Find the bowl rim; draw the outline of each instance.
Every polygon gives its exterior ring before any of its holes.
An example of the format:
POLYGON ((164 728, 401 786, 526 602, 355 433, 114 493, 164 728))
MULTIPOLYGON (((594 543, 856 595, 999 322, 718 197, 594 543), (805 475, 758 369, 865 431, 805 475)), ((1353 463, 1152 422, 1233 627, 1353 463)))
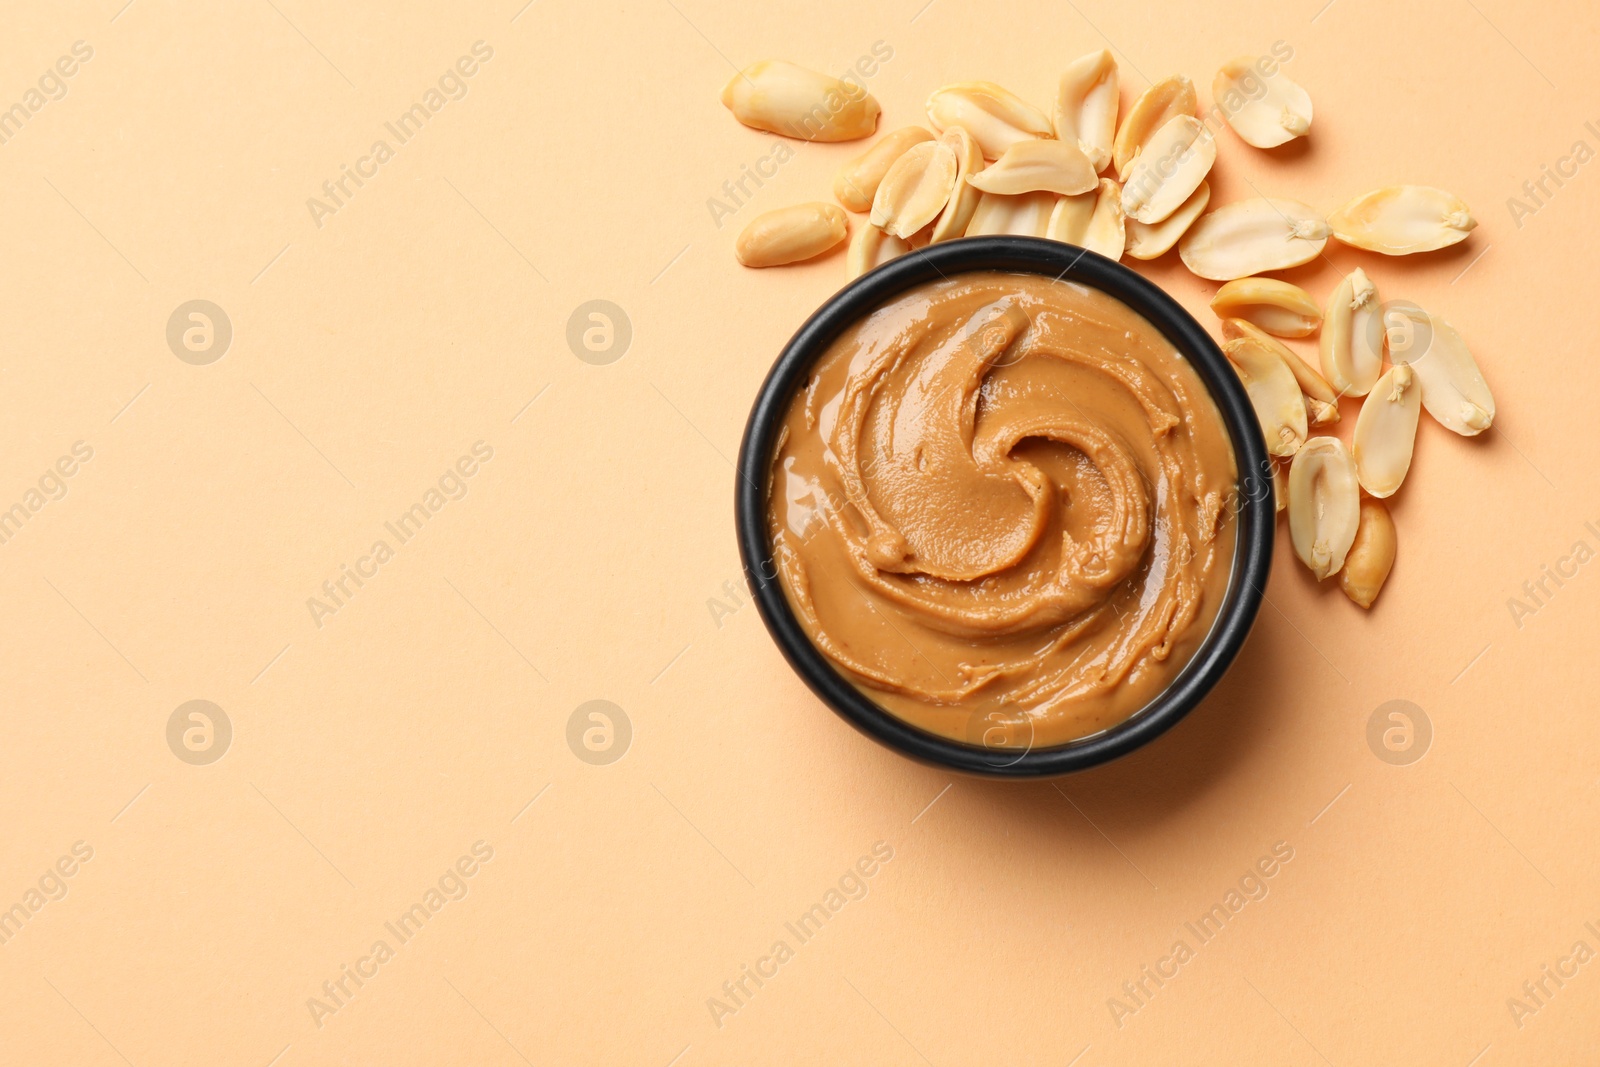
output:
POLYGON ((941 243, 901 256, 850 282, 815 311, 786 344, 757 392, 740 446, 735 478, 735 516, 738 545, 746 580, 765 626, 789 664, 817 697, 854 727, 884 745, 918 761, 974 775, 1017 779, 1055 776, 1082 770, 1114 760, 1156 739, 1194 709, 1232 665, 1259 612, 1272 559, 1276 522, 1270 462, 1263 435, 1244 387, 1211 336, 1173 297, 1131 268, 1073 245, 1035 237, 983 236, 941 243), (812 643, 787 601, 774 562, 766 515, 771 455, 794 390, 806 381, 812 366, 844 330, 903 293, 925 283, 974 270, 1040 274, 1093 287, 1122 301, 1152 324, 1196 370, 1221 415, 1235 457, 1238 508, 1235 554, 1228 588, 1208 635, 1176 678, 1132 717, 1089 737, 1047 748, 985 749, 928 733, 903 721, 856 688, 812 643))

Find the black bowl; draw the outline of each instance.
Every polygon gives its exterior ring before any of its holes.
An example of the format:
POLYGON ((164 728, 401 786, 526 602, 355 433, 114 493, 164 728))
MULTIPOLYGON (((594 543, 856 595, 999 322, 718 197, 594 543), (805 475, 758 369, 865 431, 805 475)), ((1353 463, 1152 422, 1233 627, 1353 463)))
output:
POLYGON ((1132 270, 1099 255, 1063 243, 1036 238, 997 236, 955 240, 899 257, 849 284, 816 311, 785 346, 757 395, 740 448, 735 506, 738 543, 744 570, 763 621, 789 663, 813 691, 846 721, 876 740, 914 759, 971 774, 1015 778, 1043 777, 1081 770, 1113 760, 1156 738, 1190 712, 1222 677, 1240 650, 1257 615, 1270 568, 1276 521, 1270 462, 1261 430, 1242 385, 1211 337, 1171 296, 1132 270), (1161 694, 1128 719, 1097 734, 1059 746, 1022 749, 985 749, 927 733, 902 721, 858 690, 817 650, 794 615, 778 580, 768 533, 767 500, 773 447, 795 389, 803 386, 813 364, 843 331, 898 295, 927 282, 973 270, 1040 274, 1085 284, 1113 296, 1143 316, 1188 359, 1208 389, 1224 421, 1240 476, 1234 502, 1238 522, 1235 554, 1227 594, 1210 631, 1189 663, 1161 694))

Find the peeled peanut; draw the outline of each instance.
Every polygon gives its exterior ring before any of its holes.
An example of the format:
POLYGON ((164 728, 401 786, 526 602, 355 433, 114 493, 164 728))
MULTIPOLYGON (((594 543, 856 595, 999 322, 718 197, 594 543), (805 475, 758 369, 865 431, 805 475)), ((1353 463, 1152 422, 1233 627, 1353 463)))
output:
POLYGON ((919 126, 907 126, 887 134, 863 154, 845 164, 837 173, 834 184, 834 193, 839 202, 850 211, 861 213, 869 211, 880 183, 892 164, 914 145, 934 139, 934 134, 919 126))
POLYGON ((1297 338, 1309 336, 1317 331, 1322 321, 1322 311, 1304 290, 1288 282, 1264 277, 1250 277, 1229 281, 1221 287, 1210 303, 1212 310, 1221 318, 1236 318, 1249 321, 1269 333, 1281 337, 1297 338))
POLYGON ((941 131, 953 125, 965 126, 987 159, 998 159, 1005 149, 1022 140, 1054 137, 1054 131, 1049 119, 1042 113, 1009 91, 990 82, 968 82, 947 86, 935 91, 928 99, 926 106, 930 121, 941 131))
POLYGON ((1102 178, 1096 191, 1073 196, 1061 196, 1054 206, 1045 233, 1045 237, 1074 244, 1114 260, 1120 259, 1124 251, 1127 232, 1121 202, 1121 188, 1114 180, 1102 178))
POLYGON ((796 205, 767 212, 757 217, 740 233, 735 246, 736 257, 744 266, 757 268, 789 264, 813 258, 836 246, 846 238, 848 227, 847 216, 841 208, 832 204, 816 202, 796 205))
POLYGON ((954 150, 942 141, 926 141, 913 146, 890 166, 875 194, 870 217, 871 224, 906 240, 936 219, 948 202, 956 182, 958 163, 954 150))
POLYGON ((876 267, 910 251, 911 247, 906 241, 888 234, 867 222, 858 226, 847 253, 847 276, 852 279, 861 276, 876 267))
POLYGON ((1050 239, 1085 247, 1099 198, 1099 188, 1082 194, 1059 197, 1053 207, 1045 234, 1050 239))
POLYGON ((1089 159, 1097 172, 1103 170, 1111 160, 1119 103, 1119 89, 1117 65, 1109 49, 1081 57, 1070 65, 1061 77, 1054 115, 1055 135, 1059 140, 1077 145, 1089 159))
POLYGON ((1381 372, 1385 348, 1385 332, 1376 288, 1362 269, 1356 267, 1336 288, 1330 298, 1320 340, 1320 362, 1326 380, 1342 395, 1366 396, 1381 372))
POLYGON ((1113 179, 1103 178, 1101 180, 1089 226, 1082 243, 1084 247, 1113 260, 1119 260, 1124 252, 1126 239, 1126 219, 1121 200, 1121 187, 1113 179))
POLYGON ((1463 338, 1448 322, 1408 302, 1396 301, 1389 303, 1383 319, 1391 362, 1409 365, 1415 373, 1425 411, 1444 427, 1463 436, 1474 436, 1489 428, 1495 416, 1495 400, 1463 338))
POLYGON ((1228 204, 1199 218, 1179 242, 1180 257, 1191 272, 1202 278, 1224 281, 1301 265, 1321 255, 1330 232, 1327 223, 1308 206, 1295 200, 1258 198, 1228 204))
POLYGON ((1213 80, 1213 100, 1240 137, 1255 148, 1272 148, 1308 133, 1312 119, 1312 102, 1305 90, 1280 72, 1264 78, 1252 57, 1239 57, 1224 64, 1213 80))
POLYGON ((1122 121, 1113 143, 1113 160, 1118 179, 1123 180, 1127 176, 1129 164, 1153 134, 1172 118, 1181 115, 1195 116, 1199 104, 1193 82, 1181 75, 1174 75, 1150 86, 1139 96, 1122 121))
POLYGON ((1130 217, 1126 221, 1126 254, 1134 259, 1151 260, 1164 254, 1176 244, 1205 210, 1209 203, 1210 189, 1208 182, 1202 182, 1186 202, 1165 219, 1155 224, 1142 223, 1130 217))
POLYGON ((1302 395, 1309 422, 1314 426, 1338 422, 1340 418, 1337 395, 1321 375, 1284 344, 1246 319, 1223 319, 1221 331, 1225 340, 1232 340, 1243 337, 1249 338, 1278 355, 1291 372, 1302 395))
POLYGON ((1368 610, 1378 596, 1393 566, 1397 545, 1396 529, 1386 506, 1379 500, 1364 497, 1360 503, 1357 531, 1340 572, 1340 586, 1351 601, 1368 610))
POLYGON ((1058 199, 1057 195, 1047 192, 1035 192, 1012 196, 982 192, 977 206, 966 230, 966 236, 995 235, 1044 236, 1054 207, 1058 199))
POLYGON ((985 165, 981 149, 963 126, 951 125, 942 132, 940 141, 951 148, 957 160, 956 180, 948 202, 931 229, 930 244, 963 236, 977 206, 981 193, 967 179, 982 171, 985 165))
POLYGON ((1158 223, 1173 213, 1186 202, 1208 175, 1216 159, 1215 138, 1210 130, 1191 114, 1174 117, 1154 133, 1128 167, 1122 198, 1125 214, 1145 224, 1158 223))
POLYGON ((1477 223, 1464 202, 1446 191, 1431 187, 1408 185, 1385 187, 1355 198, 1327 219, 1334 235, 1343 244, 1394 256, 1430 251, 1463 241, 1477 223))
POLYGON ((1018 142, 1007 148, 993 164, 967 178, 968 183, 983 192, 1011 195, 1040 191, 1046 191, 1064 195, 1077 195, 1093 190, 1099 185, 1096 170, 1087 155, 1073 143, 1050 139, 1034 139, 1018 142))
POLYGON ((1290 468, 1288 509, 1292 545, 1297 556, 1320 581, 1343 568, 1356 534, 1360 515, 1359 487, 1353 460, 1343 444, 1336 438, 1323 436, 1309 439, 1295 456, 1290 468))
POLYGON ((830 142, 853 140, 869 136, 875 129, 880 111, 877 101, 859 85, 854 85, 785 61, 765 60, 750 64, 728 82, 721 93, 721 100, 742 124, 800 140, 830 142))
POLYGON ((1422 389, 1409 365, 1402 363, 1393 367, 1381 377, 1363 401, 1354 432, 1352 450, 1359 480, 1366 491, 1376 498, 1389 498, 1399 489, 1411 465, 1422 402, 1422 389))
POLYGON ((1303 396, 1290 368, 1277 349, 1252 336, 1239 336, 1224 342, 1222 349, 1243 383, 1262 428, 1268 452, 1275 456, 1293 456, 1300 450, 1307 436, 1308 418, 1303 396))

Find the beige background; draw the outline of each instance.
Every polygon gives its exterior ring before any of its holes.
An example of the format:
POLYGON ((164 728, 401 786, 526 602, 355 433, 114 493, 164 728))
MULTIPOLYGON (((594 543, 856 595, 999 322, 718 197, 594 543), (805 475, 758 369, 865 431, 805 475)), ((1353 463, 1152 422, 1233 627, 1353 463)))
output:
MULTIPOLYGON (((1594 6, 1481 0, 1119 4, 562 2, 390 6, 101 0, 11 7, 0 43, 0 107, 22 98, 81 39, 94 54, 0 149, 1 259, 0 508, 12 506, 79 440, 94 453, 0 550, 6 773, 0 780, 0 908, 22 900, 78 841, 94 853, 0 949, 0 1062, 21 1064, 890 1063, 1594 1064, 1600 962, 1589 962, 1519 1027, 1506 1002, 1600 927, 1594 649, 1600 574, 1588 563, 1517 626, 1506 602, 1582 542, 1599 549, 1592 337, 1600 169, 1585 166, 1519 227, 1506 202, 1583 140, 1600 150, 1594 6), (803 690, 747 605, 717 620, 710 604, 737 575, 730 464, 753 393, 784 339, 842 281, 843 259, 759 274, 732 264, 736 229, 761 210, 826 195, 834 168, 860 146, 804 146, 720 229, 706 203, 774 142, 734 123, 715 98, 732 65, 774 55, 837 72, 883 40, 894 54, 870 83, 891 126, 918 120, 926 93, 948 81, 988 77, 1044 104, 1064 62, 1109 44, 1121 57, 1125 96, 1174 71, 1206 88, 1219 62, 1283 40, 1318 109, 1309 143, 1268 157, 1224 135, 1215 202, 1263 189, 1324 207, 1391 180, 1441 184, 1470 201, 1483 223, 1464 247, 1400 264, 1330 246, 1330 262, 1291 275, 1321 297, 1349 266, 1453 319, 1473 345, 1500 402, 1495 431, 1468 443, 1425 421, 1410 482, 1397 506, 1401 561, 1370 616, 1310 580, 1281 542, 1269 602, 1239 664, 1204 707, 1159 743, 1121 763, 1053 785, 999 786, 918 767, 860 738, 803 690), (479 440, 494 458, 320 628, 306 605, 479 440), (306 204, 481 39, 494 56, 319 229, 306 204), (448 870, 482 840, 494 857, 320 1027, 307 1006, 448 870), (610 766, 583 763, 566 744, 568 716, 591 699, 615 701, 632 721, 632 747, 610 766), (222 306, 235 334, 223 359, 195 367, 167 348, 168 316, 197 297, 222 306), (610 366, 580 362, 564 340, 568 315, 593 298, 625 309, 633 342, 610 366), (1391 699, 1414 701, 1434 728, 1425 759, 1394 767, 1368 748, 1368 716, 1391 699), (168 716, 194 698, 221 706, 234 734, 221 760, 194 767, 168 750, 168 716), (784 929, 881 840, 894 857, 805 945, 784 929), (1185 931, 1280 841, 1294 856, 1208 945, 1185 931), (795 954, 720 1028, 706 1003, 782 938, 795 954), (1195 953, 1148 1003, 1116 1024, 1107 1002, 1184 938, 1195 953)), ((1211 291, 1171 259, 1149 271, 1198 312, 1211 291)))

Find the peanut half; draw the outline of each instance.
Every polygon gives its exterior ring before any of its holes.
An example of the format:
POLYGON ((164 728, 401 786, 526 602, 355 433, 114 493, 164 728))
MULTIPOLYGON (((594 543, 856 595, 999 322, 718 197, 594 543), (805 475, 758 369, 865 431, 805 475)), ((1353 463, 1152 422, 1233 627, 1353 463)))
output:
POLYGON ((934 139, 934 134, 919 126, 907 126, 887 134, 863 154, 848 162, 838 171, 833 186, 836 199, 848 210, 859 213, 869 212, 880 183, 892 164, 914 145, 934 139))
POLYGON ((995 235, 1044 236, 1058 196, 1047 192, 1034 192, 1012 196, 983 192, 966 230, 966 236, 995 235))
POLYGON ((1278 352, 1254 337, 1241 336, 1223 342, 1223 352, 1239 374, 1261 426, 1268 452, 1276 456, 1293 456, 1300 450, 1307 437, 1308 420, 1305 402, 1291 369, 1278 352))
POLYGON ((1341 588, 1353 602, 1365 609, 1369 609, 1379 594, 1392 568, 1396 554, 1397 541, 1395 526, 1386 506, 1379 500, 1364 497, 1360 503, 1357 531, 1340 573, 1341 588))
POLYGON ((1040 191, 1069 195, 1081 194, 1097 188, 1099 180, 1090 158, 1074 144, 1058 140, 1035 139, 1018 142, 1008 147, 992 165, 967 178, 968 183, 983 192, 1011 195, 1040 191))
POLYGON ((1145 224, 1129 217, 1126 221, 1126 254, 1134 259, 1151 260, 1163 255, 1174 246, 1206 209, 1210 198, 1210 185, 1203 181, 1187 201, 1165 219, 1156 224, 1145 224))
POLYGON ((1126 179, 1129 165, 1151 136, 1172 118, 1181 115, 1195 116, 1198 106, 1198 98, 1192 82, 1186 76, 1174 75, 1149 87, 1139 96, 1122 121, 1113 143, 1113 161, 1118 179, 1126 179))
POLYGON ((721 92, 721 100, 743 125, 806 141, 836 142, 864 138, 874 132, 880 112, 879 103, 863 88, 782 60, 764 60, 750 64, 730 80, 721 92))
POLYGON ((1304 289, 1278 279, 1259 277, 1249 277, 1226 282, 1209 303, 1212 309, 1220 318, 1239 318, 1250 322, 1269 333, 1280 337, 1299 338, 1310 336, 1318 330, 1322 321, 1322 311, 1304 289))
POLYGON ((1393 256, 1424 252, 1446 247, 1464 240, 1477 223, 1464 202, 1446 191, 1426 186, 1405 185, 1385 187, 1355 198, 1330 216, 1328 221, 1334 236, 1343 244, 1393 256))
POLYGON ((948 203, 936 221, 929 239, 933 243, 963 236, 975 210, 981 193, 966 180, 984 169, 985 164, 981 150, 965 128, 958 125, 947 127, 939 139, 951 148, 957 159, 956 181, 948 203))
POLYGON ((1320 374, 1284 344, 1246 319, 1223 319, 1222 332, 1225 341, 1245 337, 1274 352, 1290 370, 1302 394, 1309 422, 1314 426, 1338 422, 1340 418, 1337 394, 1320 374))
POLYGON ((1343 443, 1336 438, 1322 436, 1309 439, 1295 456, 1290 468, 1288 509, 1292 545, 1297 556, 1320 581, 1338 572, 1344 565, 1358 528, 1360 513, 1359 487, 1353 462, 1343 443))
POLYGON ((1049 239, 1085 247, 1099 197, 1099 187, 1092 191, 1077 195, 1060 197, 1054 205, 1045 234, 1049 239))
POLYGON ((1308 92, 1279 71, 1268 78, 1262 76, 1253 58, 1247 56, 1231 60, 1220 68, 1213 81, 1213 100, 1231 126, 1247 144, 1264 149, 1278 146, 1307 133, 1312 122, 1312 104, 1308 92))
POLYGON ((1121 188, 1114 180, 1102 178, 1095 192, 1059 198, 1052 211, 1045 235, 1052 239, 1076 245, 1114 260, 1120 259, 1125 247, 1126 238, 1125 219, 1121 203, 1121 188))
POLYGON ((1232 203, 1202 216, 1179 242, 1180 255, 1188 269, 1200 277, 1220 282, 1304 264, 1322 253, 1330 232, 1327 223, 1306 204, 1287 199, 1256 198, 1232 203))
POLYGON ((870 217, 871 224, 899 238, 908 239, 937 218, 948 202, 956 182, 958 162, 954 149, 942 141, 926 141, 912 146, 891 165, 876 192, 870 217))
POLYGON ((1081 57, 1070 64, 1061 77, 1053 118, 1056 138, 1077 146, 1089 159, 1096 172, 1102 171, 1111 161, 1119 104, 1119 83, 1117 66, 1109 49, 1081 57))
POLYGON ((1399 489, 1411 465, 1422 402, 1422 391, 1410 365, 1402 363, 1393 367, 1381 377, 1364 401, 1356 422, 1352 447, 1358 478, 1363 488, 1375 498, 1389 498, 1399 489))
POLYGON ((816 257, 836 246, 845 239, 848 229, 847 216, 841 208, 832 204, 816 202, 796 205, 767 212, 757 217, 740 233, 735 246, 736 258, 746 267, 771 267, 798 262, 816 257))
POLYGON ((1160 222, 1183 205, 1208 175, 1217 158, 1213 132, 1192 115, 1180 115, 1171 119, 1156 132, 1129 166, 1123 196, 1124 211, 1138 221, 1148 224, 1160 222))
POLYGON ((1054 137, 1053 127, 1045 115, 1012 93, 995 84, 986 82, 966 82, 943 87, 930 95, 926 107, 931 123, 941 131, 953 125, 964 126, 978 144, 986 159, 998 159, 1005 149, 1022 140, 1054 137))
POLYGON ((853 279, 911 250, 910 244, 899 238, 888 234, 869 223, 858 227, 847 252, 847 276, 853 279))
POLYGON ((1320 361, 1324 376, 1341 395, 1364 396, 1372 389, 1382 369, 1385 345, 1385 333, 1376 288, 1362 269, 1356 268, 1340 282, 1330 298, 1321 336, 1320 361))
POLYGON ((1391 362, 1409 365, 1415 373, 1423 407, 1442 426, 1464 436, 1475 436, 1491 426, 1495 413, 1495 401, 1466 343, 1449 323, 1411 303, 1396 300, 1388 305, 1383 319, 1391 362))

